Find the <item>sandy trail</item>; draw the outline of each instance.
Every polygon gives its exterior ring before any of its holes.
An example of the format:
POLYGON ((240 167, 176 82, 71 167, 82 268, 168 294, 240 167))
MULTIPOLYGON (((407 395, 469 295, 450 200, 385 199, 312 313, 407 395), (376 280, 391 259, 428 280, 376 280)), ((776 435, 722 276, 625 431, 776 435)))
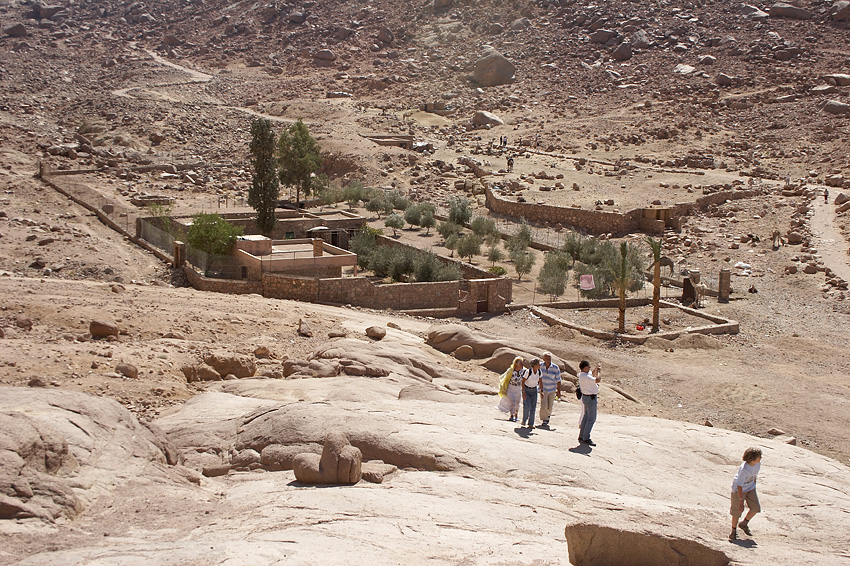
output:
POLYGON ((848 243, 838 229, 835 223, 835 206, 829 203, 824 203, 822 199, 816 198, 814 202, 814 214, 811 220, 811 228, 816 241, 818 252, 823 259, 825 265, 831 269, 834 273, 846 281, 850 281, 850 264, 848 264, 848 243))

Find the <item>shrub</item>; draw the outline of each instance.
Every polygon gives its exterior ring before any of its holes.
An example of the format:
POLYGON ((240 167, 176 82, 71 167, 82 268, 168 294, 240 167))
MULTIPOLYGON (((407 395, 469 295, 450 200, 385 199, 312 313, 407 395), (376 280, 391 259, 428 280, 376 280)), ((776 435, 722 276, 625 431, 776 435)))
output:
POLYGON ((481 238, 476 234, 469 234, 460 238, 457 245, 457 251, 460 257, 466 257, 470 263, 473 256, 480 254, 481 242, 481 238))
POLYGON ((187 241, 192 247, 211 254, 223 255, 229 254, 238 236, 243 235, 243 228, 231 225, 219 215, 214 213, 210 214, 200 213, 193 216, 193 221, 188 230, 187 241))
POLYGON ((373 252, 377 245, 375 234, 369 232, 361 229, 349 242, 349 250, 357 254, 358 258, 358 266, 362 269, 367 269, 369 266, 369 255, 373 252))
POLYGON ((402 229, 405 223, 404 219, 396 213, 391 213, 393 214, 388 215, 384 223, 385 225, 393 230, 393 235, 396 236, 397 234, 397 230, 402 229))
POLYGON ((404 215, 404 219, 409 225, 414 226, 419 226, 421 220, 422 214, 422 210, 418 203, 410 206, 405 210, 404 215))
POLYGON ((413 274, 415 270, 416 255, 416 250, 409 248, 396 248, 391 251, 393 251, 389 271, 389 276, 395 281, 401 282, 407 280, 408 277, 413 274))
POLYGON ((389 275, 393 260, 393 249, 386 246, 378 246, 369 254, 368 263, 368 269, 374 272, 377 277, 386 277, 389 275))
POLYGON ((472 212, 469 200, 465 197, 451 197, 448 202, 449 212, 448 217, 450 222, 463 226, 471 220, 472 212))
POLYGON ((473 232, 482 238, 491 234, 498 234, 498 230, 495 222, 493 219, 481 216, 478 216, 472 220, 470 227, 473 232))
POLYGON ((446 240, 447 240, 449 236, 453 234, 457 235, 461 232, 462 228, 461 226, 448 220, 448 222, 441 222, 437 229, 438 233, 446 240))
POLYGON ((568 256, 558 257, 559 252, 547 253, 544 260, 544 264, 538 276, 538 282, 540 290, 544 293, 548 294, 553 302, 556 297, 563 295, 566 289, 567 279, 567 271, 564 266, 562 259, 568 256))
POLYGON ((426 235, 429 234, 431 228, 435 227, 436 221, 432 212, 428 210, 425 210, 422 215, 420 219, 419 225, 426 229, 426 235))
POLYGON ((455 233, 451 233, 445 240, 444 246, 448 249, 452 251, 450 257, 453 257, 455 249, 457 249, 460 238, 459 234, 455 233))
POLYGON ((494 275, 499 276, 504 276, 507 272, 507 271, 504 267, 500 266, 493 266, 488 269, 488 272, 494 275))

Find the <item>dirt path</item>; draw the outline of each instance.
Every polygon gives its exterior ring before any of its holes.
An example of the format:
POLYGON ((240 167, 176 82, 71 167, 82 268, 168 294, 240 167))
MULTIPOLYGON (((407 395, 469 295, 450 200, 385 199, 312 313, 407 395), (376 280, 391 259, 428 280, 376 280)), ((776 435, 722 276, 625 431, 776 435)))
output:
MULTIPOLYGON (((215 76, 192 69, 166 60, 149 49, 142 50, 157 63, 188 74, 190 78, 186 81, 162 83, 154 83, 124 88, 111 91, 114 96, 132 99, 138 98, 131 92, 145 89, 150 90, 158 88, 205 83, 210 82, 215 76)), ((273 122, 290 124, 296 122, 291 119, 262 113, 251 109, 229 105, 222 103, 213 106, 237 111, 254 117, 265 118, 273 122)), ((305 120, 305 124, 312 125, 312 123, 305 120)))
POLYGON ((846 281, 850 281, 850 266, 848 253, 848 243, 838 229, 835 223, 835 206, 825 202, 820 198, 816 198, 814 202, 814 215, 811 222, 811 228, 816 241, 818 252, 823 259, 825 265, 831 269, 834 273, 846 281))

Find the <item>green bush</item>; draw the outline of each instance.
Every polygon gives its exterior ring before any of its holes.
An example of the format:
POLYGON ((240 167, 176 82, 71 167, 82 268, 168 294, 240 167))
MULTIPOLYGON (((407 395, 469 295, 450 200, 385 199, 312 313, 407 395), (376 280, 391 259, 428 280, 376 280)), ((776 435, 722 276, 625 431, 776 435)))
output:
POLYGON ((360 230, 349 242, 349 250, 358 255, 358 266, 362 269, 368 269, 369 265, 369 256, 377 246, 376 235, 366 230, 360 230))
POLYGON ((450 235, 454 234, 458 234, 463 230, 462 226, 449 221, 440 223, 437 228, 437 232, 442 236, 444 240, 447 240, 450 235))
POLYGON ((222 255, 229 254, 238 236, 243 235, 243 228, 229 224, 226 220, 216 213, 200 213, 193 216, 192 225, 188 228, 187 239, 190 246, 211 254, 222 255))
POLYGON ((414 226, 419 226, 423 212, 421 208, 418 204, 415 204, 410 206, 405 210, 404 215, 404 219, 409 225, 414 226))
POLYGON ((472 212, 469 200, 465 197, 451 197, 448 202, 449 212, 448 217, 450 222, 463 226, 471 220, 472 212))
POLYGON ((470 227, 473 232, 482 238, 483 238, 491 234, 499 234, 495 221, 490 218, 479 216, 472 220, 470 227))
POLYGON ((488 272, 494 275, 499 276, 504 276, 507 272, 507 271, 504 267, 500 266, 493 266, 488 269, 488 272))

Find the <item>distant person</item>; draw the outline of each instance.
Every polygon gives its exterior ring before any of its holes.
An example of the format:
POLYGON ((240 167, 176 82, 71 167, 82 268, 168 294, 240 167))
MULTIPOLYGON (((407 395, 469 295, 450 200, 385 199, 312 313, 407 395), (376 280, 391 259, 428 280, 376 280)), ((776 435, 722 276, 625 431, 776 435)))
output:
POLYGON ((534 425, 538 392, 538 386, 541 378, 540 363, 540 359, 534 358, 531 362, 531 368, 524 376, 522 380, 523 414, 522 426, 533 429, 534 425))
POLYGON ((514 160, 513 157, 509 157, 507 160, 507 170, 508 172, 512 172, 514 164, 514 160))
POLYGON ((552 354, 546 351, 543 355, 543 363, 540 367, 541 375, 540 392, 541 390, 541 401, 540 412, 541 426, 548 427, 550 418, 553 410, 555 399, 560 399, 561 395, 561 386, 560 367, 552 362, 552 354))
POLYGON ((732 530, 729 536, 730 541, 737 541, 737 527, 750 537, 752 533, 748 526, 750 521, 761 510, 756 490, 756 484, 757 476, 760 470, 760 463, 762 455, 761 449, 754 447, 750 447, 743 454, 743 462, 739 467, 733 479, 731 497, 732 530), (744 510, 745 502, 749 509, 743 521, 739 523, 739 519, 744 510))
POLYGON ((520 402, 522 398, 522 381, 528 370, 524 368, 522 357, 516 357, 501 378, 499 394, 503 399, 499 403, 499 409, 510 414, 508 421, 515 422, 518 420, 518 413, 520 402))
POLYGON ((828 198, 829 194, 828 189, 825 188, 824 191, 824 203, 827 204, 828 202, 828 198))
POLYGON ((592 446, 596 446, 591 437, 591 432, 597 416, 597 394, 598 396, 601 368, 601 364, 597 364, 596 368, 590 373, 590 363, 586 360, 582 360, 579 366, 580 372, 578 378, 579 386, 582 393, 581 399, 583 406, 582 418, 580 423, 579 442, 592 446))

